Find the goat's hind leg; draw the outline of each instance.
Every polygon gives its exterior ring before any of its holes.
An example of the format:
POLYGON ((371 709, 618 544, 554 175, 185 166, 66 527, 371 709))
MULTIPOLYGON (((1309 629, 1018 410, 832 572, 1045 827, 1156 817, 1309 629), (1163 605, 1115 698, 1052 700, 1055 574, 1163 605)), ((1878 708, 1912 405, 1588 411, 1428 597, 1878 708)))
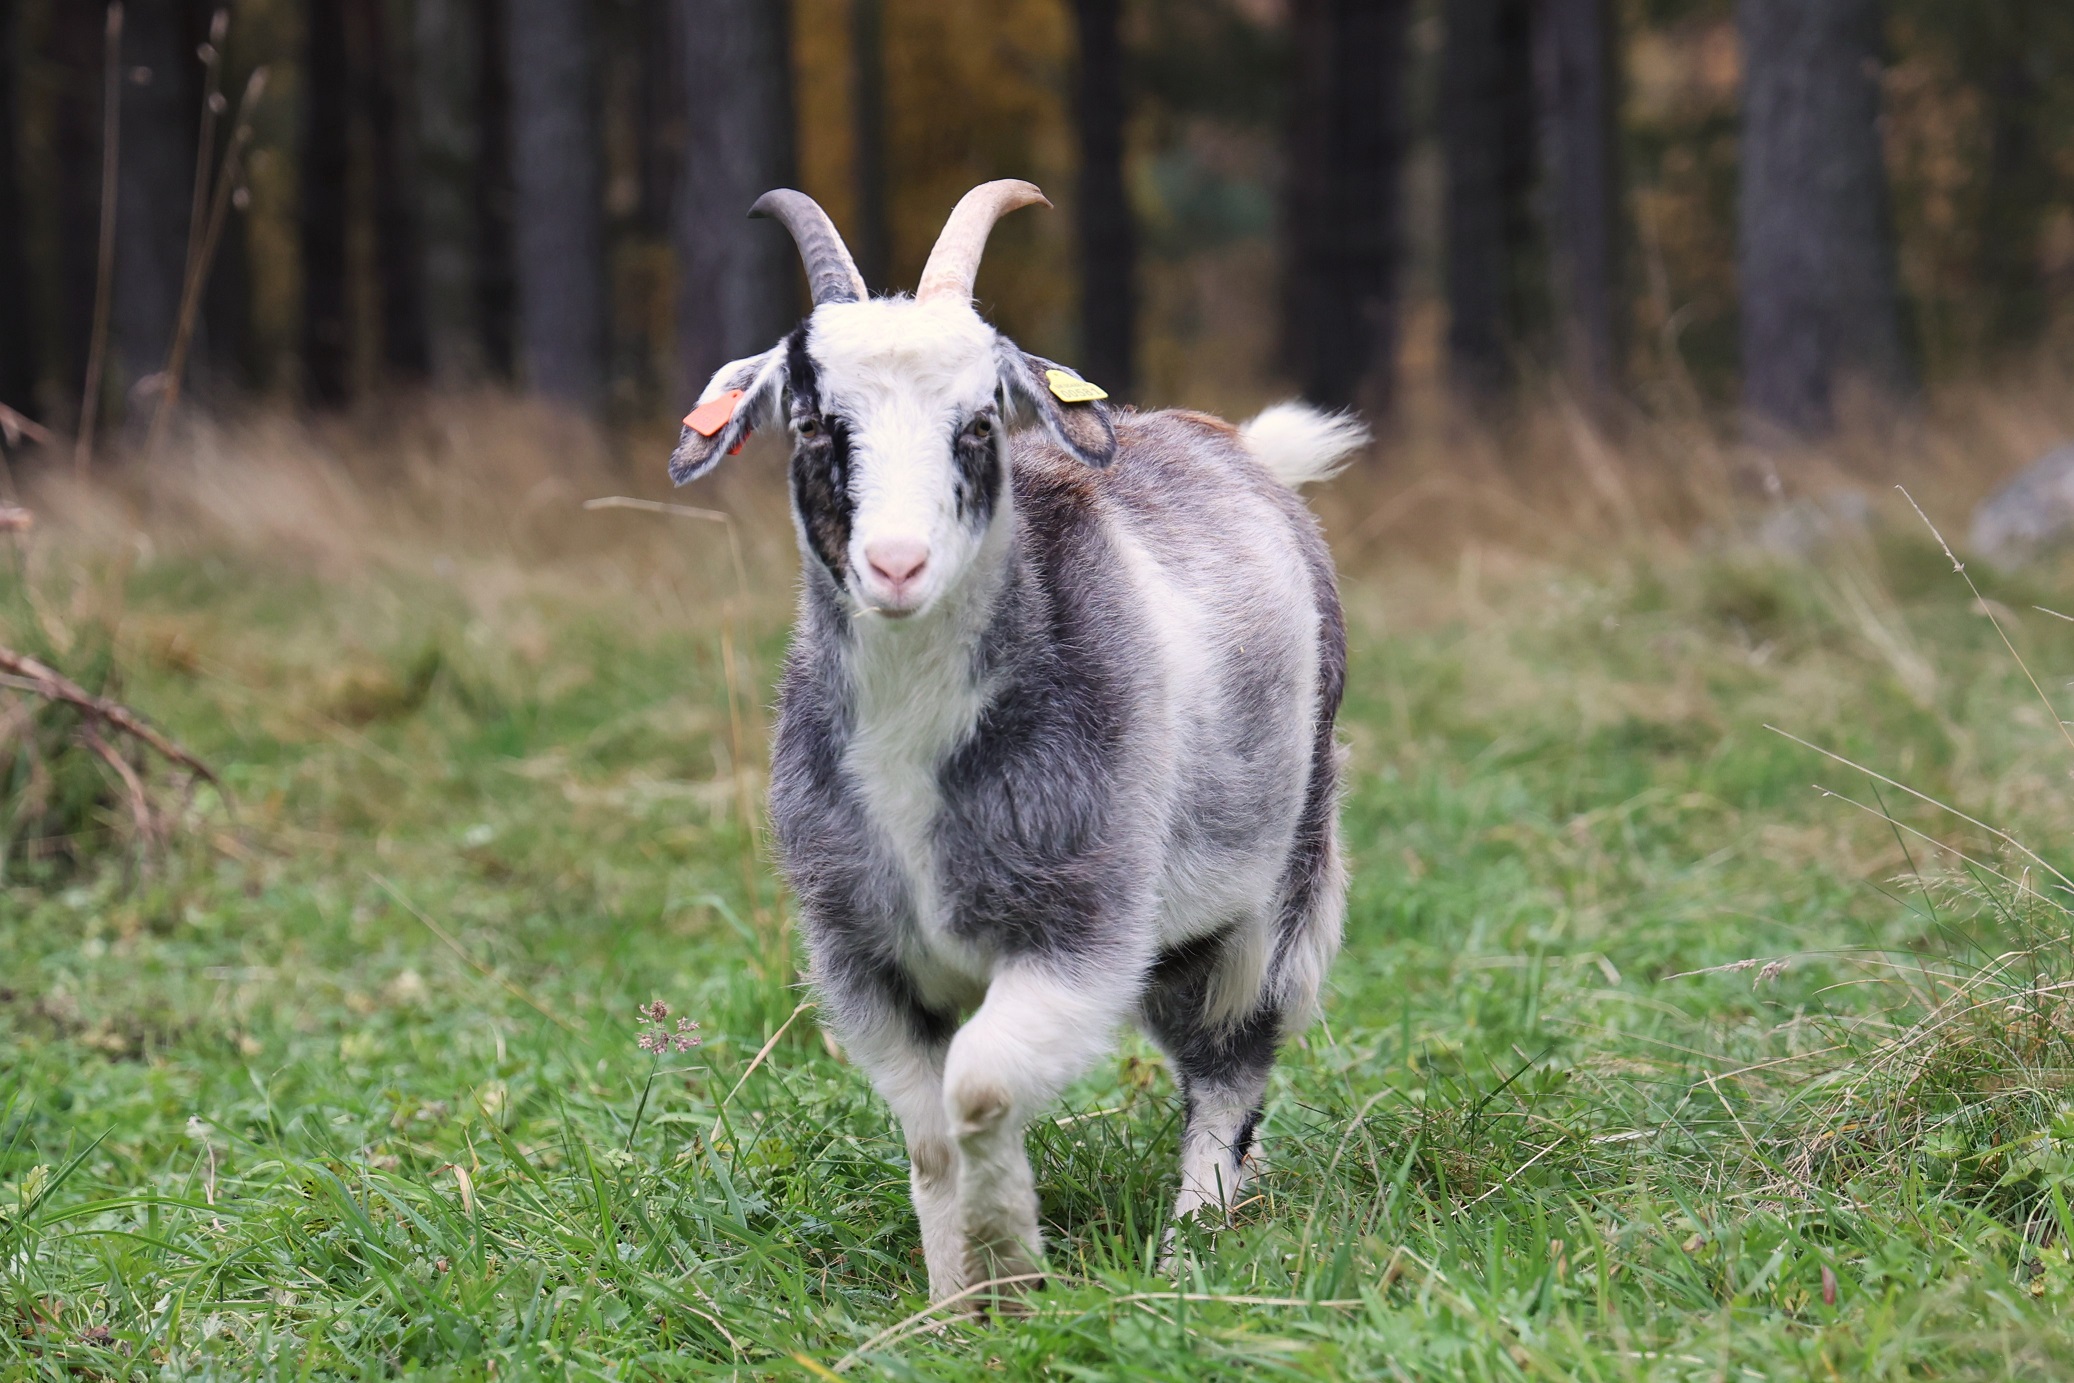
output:
POLYGON ((1263 1096, 1282 1031, 1281 1013, 1265 998, 1247 1014, 1229 1021, 1213 1021, 1208 1010, 1219 966, 1227 960, 1215 938, 1181 945, 1161 956, 1153 971, 1142 1011, 1146 1027, 1168 1055, 1184 1105, 1179 1192, 1173 1217, 1179 1223, 1212 1206, 1221 1218, 1237 1203, 1247 1178, 1263 1108, 1263 1096))

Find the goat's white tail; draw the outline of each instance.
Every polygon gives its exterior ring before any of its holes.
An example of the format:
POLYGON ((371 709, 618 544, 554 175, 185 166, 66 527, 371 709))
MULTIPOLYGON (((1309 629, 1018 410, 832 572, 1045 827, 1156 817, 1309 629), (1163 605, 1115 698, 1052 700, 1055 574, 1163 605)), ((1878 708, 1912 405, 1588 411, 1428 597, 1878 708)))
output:
POLYGON ((1367 426, 1351 413, 1329 413, 1296 400, 1270 406, 1239 428, 1242 442, 1277 480, 1293 489, 1336 476, 1351 455, 1369 443, 1371 435, 1367 426))

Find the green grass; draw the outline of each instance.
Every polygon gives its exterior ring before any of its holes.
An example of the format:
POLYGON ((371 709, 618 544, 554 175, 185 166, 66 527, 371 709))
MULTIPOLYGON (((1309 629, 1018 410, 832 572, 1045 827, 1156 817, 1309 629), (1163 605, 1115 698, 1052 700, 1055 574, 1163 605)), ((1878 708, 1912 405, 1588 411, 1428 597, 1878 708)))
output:
MULTIPOLYGON (((1810 573, 1734 556, 1611 559, 1592 572, 1526 566, 1457 582, 1414 571, 1349 579, 1354 638, 1345 821, 1356 883, 1326 1022, 1292 1042, 1271 1089, 1265 1180, 1229 1230, 1191 1230, 1179 1279, 1153 1272, 1175 1160, 1177 1103, 1155 1052, 1134 1037, 1031 1134, 1055 1271, 1027 1320, 902 1325, 927 1304, 901 1144, 887 1114, 803 1014, 782 895, 741 812, 782 634, 783 564, 766 561, 737 632, 714 614, 730 584, 710 552, 621 564, 480 557, 316 571, 187 542, 124 561, 56 548, 6 589, 4 636, 51 652, 112 640, 125 695, 215 762, 236 798, 133 885, 113 836, 79 870, 17 857, 0 903, 0 1364, 8 1376, 877 1376, 921 1379, 2063 1377, 2074 1362, 2065 1198, 2067 922, 2054 897, 2000 883, 1986 866, 2042 887, 2044 864, 1888 788, 1885 806, 1932 844, 1811 788, 1820 783, 1877 807, 1873 784, 1763 728, 1773 723, 1963 808, 2063 861, 2071 752, 1963 588, 1928 546, 1901 539, 1810 573), (701 1023, 702 1047, 655 1061, 636 1050, 636 1005, 658 998, 701 1023)), ((2048 689, 2074 669, 2074 628, 2028 609, 2058 599, 2046 581, 1990 588, 2048 689)))

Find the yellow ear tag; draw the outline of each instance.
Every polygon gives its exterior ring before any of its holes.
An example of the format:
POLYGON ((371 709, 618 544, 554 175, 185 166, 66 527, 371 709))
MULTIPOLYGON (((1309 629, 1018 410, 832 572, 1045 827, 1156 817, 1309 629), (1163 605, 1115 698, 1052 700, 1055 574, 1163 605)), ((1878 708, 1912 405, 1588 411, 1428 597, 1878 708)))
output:
POLYGON ((1061 401, 1069 404, 1086 403, 1108 398, 1107 392, 1099 386, 1058 369, 1050 369, 1045 372, 1045 378, 1051 392, 1061 401))

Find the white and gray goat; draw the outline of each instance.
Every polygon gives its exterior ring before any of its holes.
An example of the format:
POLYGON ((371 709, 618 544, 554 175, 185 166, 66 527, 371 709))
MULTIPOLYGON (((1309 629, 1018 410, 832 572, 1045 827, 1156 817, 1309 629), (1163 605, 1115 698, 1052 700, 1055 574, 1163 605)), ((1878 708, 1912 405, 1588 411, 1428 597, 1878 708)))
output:
POLYGON ((1071 372, 1021 351, 974 311, 973 280, 989 230, 1006 211, 1045 200, 1030 183, 999 180, 968 192, 945 225, 914 296, 872 297, 826 213, 803 193, 776 190, 755 205, 792 233, 812 284, 813 312, 777 346, 717 371, 684 429, 670 472, 680 484, 702 476, 757 428, 784 418, 791 434, 790 489, 804 572, 772 751, 771 811, 826 1021, 902 1122, 932 1297, 1037 1279, 1043 1242, 1023 1129, 1135 1019, 1167 1053, 1186 1107, 1177 1218, 1231 1205, 1248 1171, 1277 1042, 1309 1017, 1340 937, 1345 883, 1337 841, 1334 724, 1345 668, 1343 623, 1327 546, 1293 487, 1328 475, 1367 436, 1357 422, 1285 403, 1236 428, 1202 413, 1113 411, 1071 372))

